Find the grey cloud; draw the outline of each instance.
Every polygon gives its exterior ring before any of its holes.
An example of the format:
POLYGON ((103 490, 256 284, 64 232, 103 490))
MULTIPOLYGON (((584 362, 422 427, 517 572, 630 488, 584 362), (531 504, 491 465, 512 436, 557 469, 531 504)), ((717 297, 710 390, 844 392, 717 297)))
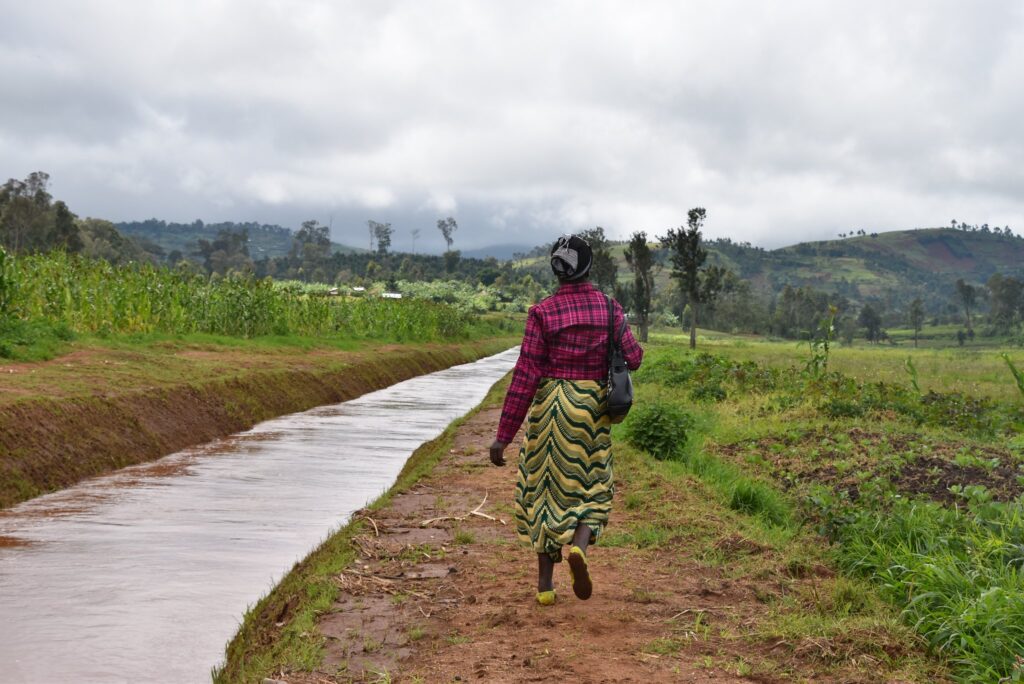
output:
POLYGON ((774 246, 857 227, 898 228, 963 219, 1024 227, 1021 159, 1024 131, 1017 122, 1024 100, 1024 31, 1020 6, 1013 2, 795 2, 780 6, 754 2, 508 5, 467 2, 241 2, 122 3, 40 1, 9 8, 0 35, 0 156, 10 177, 39 168, 52 172, 55 188, 80 213, 121 218, 298 221, 334 214, 337 235, 360 241, 368 217, 432 233, 441 197, 452 198, 465 246, 528 236, 541 242, 564 230, 602 224, 620 238, 641 227, 651 233, 681 223, 690 205, 709 208, 708 233, 774 246))

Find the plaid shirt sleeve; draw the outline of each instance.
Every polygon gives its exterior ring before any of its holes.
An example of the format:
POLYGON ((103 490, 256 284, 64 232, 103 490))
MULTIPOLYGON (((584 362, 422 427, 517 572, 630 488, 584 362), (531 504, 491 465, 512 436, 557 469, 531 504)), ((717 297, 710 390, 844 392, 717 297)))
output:
POLYGON ((510 443, 521 425, 528 411, 540 382, 547 353, 547 346, 543 336, 543 329, 540 317, 535 307, 530 309, 520 353, 509 389, 505 398, 497 434, 498 441, 510 443))
MULTIPOLYGON (((626 325, 621 341, 622 352, 627 366, 630 370, 636 370, 640 366, 643 356, 643 349, 636 340, 631 330, 630 326, 626 325)), ((616 325, 621 327, 621 321, 624 314, 616 301, 616 325)))

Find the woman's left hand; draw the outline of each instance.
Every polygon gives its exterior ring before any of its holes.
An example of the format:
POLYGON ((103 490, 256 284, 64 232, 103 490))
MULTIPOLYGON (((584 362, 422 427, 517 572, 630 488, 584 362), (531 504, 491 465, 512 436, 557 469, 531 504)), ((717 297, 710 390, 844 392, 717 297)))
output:
POLYGON ((508 444, 499 440, 495 440, 490 447, 490 459, 493 464, 497 466, 505 465, 504 451, 507 445, 508 444))

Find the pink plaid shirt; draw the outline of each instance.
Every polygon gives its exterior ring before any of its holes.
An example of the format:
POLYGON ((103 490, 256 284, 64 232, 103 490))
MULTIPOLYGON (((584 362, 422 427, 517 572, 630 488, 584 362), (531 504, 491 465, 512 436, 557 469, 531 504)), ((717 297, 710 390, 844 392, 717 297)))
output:
MULTIPOLYGON (((608 376, 608 305, 605 296, 588 281, 561 284, 557 292, 530 309, 520 353, 504 403, 496 439, 505 443, 511 442, 523 421, 542 378, 605 381, 608 376)), ((622 347, 627 366, 632 370, 638 369, 644 353, 627 325, 622 338, 622 347)), ((613 301, 616 333, 622 324, 624 314, 619 304, 613 301)))

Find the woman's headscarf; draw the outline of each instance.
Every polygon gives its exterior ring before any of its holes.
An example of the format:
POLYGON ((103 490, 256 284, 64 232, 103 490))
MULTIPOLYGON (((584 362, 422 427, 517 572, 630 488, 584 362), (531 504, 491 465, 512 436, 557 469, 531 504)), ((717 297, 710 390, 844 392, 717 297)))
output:
POLYGON ((554 273, 560 282, 572 282, 584 279, 588 274, 592 265, 593 255, 589 244, 581 238, 574 235, 567 235, 559 238, 552 247, 551 254, 551 266, 554 273))

